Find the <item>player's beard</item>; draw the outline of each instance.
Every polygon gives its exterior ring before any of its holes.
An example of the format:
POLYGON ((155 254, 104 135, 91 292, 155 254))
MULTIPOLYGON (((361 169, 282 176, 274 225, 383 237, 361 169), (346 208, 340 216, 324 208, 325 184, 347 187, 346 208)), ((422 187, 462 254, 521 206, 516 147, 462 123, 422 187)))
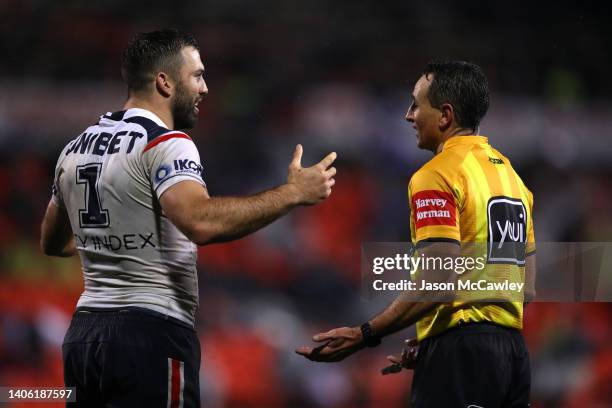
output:
POLYGON ((191 97, 182 82, 178 82, 176 90, 176 94, 172 106, 172 113, 174 121, 174 129, 191 129, 197 124, 197 113, 195 109, 195 106, 199 99, 199 95, 191 97))

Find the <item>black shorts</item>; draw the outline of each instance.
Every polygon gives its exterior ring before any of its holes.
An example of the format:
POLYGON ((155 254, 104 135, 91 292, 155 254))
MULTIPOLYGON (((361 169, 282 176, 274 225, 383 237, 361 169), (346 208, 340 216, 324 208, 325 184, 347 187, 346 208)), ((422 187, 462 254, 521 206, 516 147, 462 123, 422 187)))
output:
POLYGON ((65 387, 76 387, 76 403, 67 403, 67 407, 101 407, 200 408, 199 382, 200 350, 199 340, 193 328, 184 323, 147 310, 127 309, 118 310, 110 309, 103 311, 77 311, 66 334, 63 345, 64 379, 65 387))
POLYGON ((529 407, 529 400, 531 379, 529 357, 522 335, 520 331, 486 323, 474 323, 453 328, 441 334, 425 340, 420 344, 413 379, 410 408, 427 408, 450 407, 464 408, 529 407))

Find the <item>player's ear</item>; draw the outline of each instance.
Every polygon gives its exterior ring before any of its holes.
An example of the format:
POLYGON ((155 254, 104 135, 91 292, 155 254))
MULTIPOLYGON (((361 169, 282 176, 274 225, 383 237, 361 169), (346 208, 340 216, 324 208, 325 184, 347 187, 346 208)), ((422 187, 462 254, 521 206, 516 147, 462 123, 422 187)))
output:
POLYGON ((157 91, 164 97, 169 97, 172 95, 172 91, 174 86, 172 81, 169 75, 163 72, 157 72, 155 79, 155 83, 157 91))
POLYGON ((448 103, 443 103, 439 110, 440 110, 439 125, 440 130, 444 131, 453 124, 454 120, 454 109, 452 105, 448 103))

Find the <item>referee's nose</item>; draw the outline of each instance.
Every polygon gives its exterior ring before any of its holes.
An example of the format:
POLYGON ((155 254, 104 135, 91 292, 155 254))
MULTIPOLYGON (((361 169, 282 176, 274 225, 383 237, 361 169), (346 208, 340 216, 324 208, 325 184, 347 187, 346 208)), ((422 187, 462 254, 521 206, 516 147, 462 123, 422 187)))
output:
POLYGON ((405 120, 408 122, 413 123, 414 121, 414 115, 412 109, 410 109, 406 112, 405 116, 405 120))
POLYGON ((208 92, 208 88, 206 83, 205 80, 202 80, 202 84, 200 90, 199 89, 199 94, 203 96, 204 94, 205 96, 208 92))

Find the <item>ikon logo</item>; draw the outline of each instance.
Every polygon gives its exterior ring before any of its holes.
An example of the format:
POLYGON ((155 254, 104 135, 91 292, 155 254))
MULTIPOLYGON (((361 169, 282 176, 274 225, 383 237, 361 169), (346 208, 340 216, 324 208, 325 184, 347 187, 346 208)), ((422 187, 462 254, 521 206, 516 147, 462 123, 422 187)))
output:
POLYGON ((523 265, 525 261, 526 229, 527 215, 524 205, 521 200, 507 197, 494 197, 489 200, 487 208, 488 222, 488 229, 489 263, 505 263, 523 265))
POLYGON ((192 160, 186 159, 180 159, 178 160, 174 160, 174 169, 177 171, 190 171, 195 172, 199 174, 201 173, 203 169, 201 165, 192 160))

